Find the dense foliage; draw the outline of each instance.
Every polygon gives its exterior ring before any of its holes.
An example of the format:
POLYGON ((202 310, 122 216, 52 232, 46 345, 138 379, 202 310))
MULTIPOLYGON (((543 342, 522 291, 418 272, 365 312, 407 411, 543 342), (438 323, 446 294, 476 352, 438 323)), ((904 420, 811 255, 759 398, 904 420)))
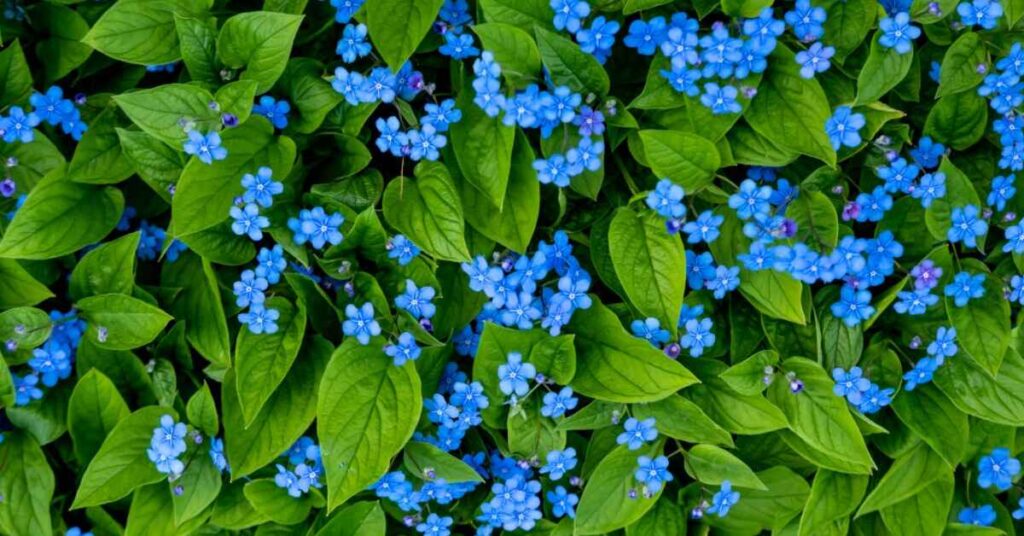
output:
POLYGON ((1024 336, 1014 319, 1024 299, 1024 194, 1014 180, 1024 166, 1024 49, 1017 41, 1024 0, 327 0, 3 0, 0 44, 0 533, 13 535, 204 534, 360 535, 419 534, 679 535, 687 533, 825 535, 1013 534, 1024 513, 1017 430, 1024 425, 1024 336))

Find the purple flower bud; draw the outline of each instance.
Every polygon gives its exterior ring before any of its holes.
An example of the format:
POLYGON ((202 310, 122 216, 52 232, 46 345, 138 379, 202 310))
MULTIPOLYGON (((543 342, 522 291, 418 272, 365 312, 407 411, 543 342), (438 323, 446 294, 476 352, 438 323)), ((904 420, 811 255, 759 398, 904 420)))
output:
POLYGON ((976 72, 979 74, 985 74, 988 70, 988 68, 986 64, 982 63, 976 66, 976 72))
POLYGON ((748 86, 743 86, 741 89, 743 96, 748 99, 753 99, 757 95, 758 91, 756 87, 748 86))
POLYGON ((210 101, 208 104, 208 108, 211 110, 215 111, 219 111, 220 109, 220 105, 214 100, 215 101, 210 101))
POLYGON ((24 335, 26 332, 26 326, 23 324, 17 324, 14 329, 14 332, 19 335, 24 335))
POLYGON ((423 473, 426 480, 433 480, 437 477, 435 469, 431 467, 427 467, 423 469, 423 473))
POLYGON ((930 2, 928 5, 928 10, 931 15, 938 17, 942 17, 942 11, 939 2, 930 2))
POLYGON ((87 94, 80 92, 75 94, 74 99, 75 104, 81 106, 87 104, 87 94))
POLYGON ((679 344, 675 342, 672 342, 665 346, 664 352, 669 358, 675 359, 679 356, 681 352, 681 348, 679 344))
POLYGON ((390 251, 394 249, 394 247, 395 247, 391 238, 389 238, 386 243, 385 247, 387 251, 390 251))
POLYGON ((420 318, 419 323, 420 327, 425 331, 429 333, 433 333, 434 328, 432 323, 429 319, 425 318, 420 318))
POLYGON ((673 218, 666 221, 666 227, 669 234, 676 234, 680 232, 683 227, 685 223, 683 219, 677 219, 673 218))
POLYGON ((9 168, 17 167, 19 163, 19 161, 17 157, 13 156, 10 156, 6 158, 5 162, 5 166, 9 168))
POLYGON ((17 190, 17 186, 15 182, 12 178, 8 177, 0 181, 0 194, 5 198, 10 198, 15 194, 17 190))
POLYGON ((520 468, 524 470, 532 468, 531 467, 531 463, 527 460, 520 460, 516 463, 520 468))
POLYGON ((172 184, 168 185, 167 190, 170 196, 172 197, 175 195, 176 191, 176 184, 172 184))
POLYGON ((1015 220, 1017 216, 1015 212, 1009 211, 1004 214, 1003 219, 1006 222, 1011 222, 1015 220))
POLYGON ((355 295, 355 290, 354 285, 351 280, 344 282, 343 289, 347 295, 352 299, 355 295))
POLYGON ((986 220, 991 218, 993 214, 993 210, 991 208, 985 207, 987 208, 983 209, 982 214, 983 219, 987 219, 986 220))
POLYGON ((843 185, 839 184, 837 184, 830 189, 831 193, 835 195, 840 195, 844 193, 845 189, 843 185))
POLYGON ((545 376, 541 373, 537 373, 535 376, 535 381, 539 384, 544 384, 546 381, 546 376, 545 376))
POLYGON ((802 392, 804 388, 804 384, 801 380, 797 378, 794 372, 790 372, 786 374, 786 375, 791 393, 796 394, 802 392))
POLYGON ((797 229, 797 225, 795 221, 788 218, 784 218, 781 224, 780 234, 784 238, 790 238, 795 235, 797 229))
POLYGON ((178 485, 173 488, 173 491, 174 495, 178 496, 182 496, 184 492, 184 487, 180 485, 178 485))
POLYGON ((511 273, 514 269, 515 264, 519 257, 514 253, 510 252, 510 253, 502 257, 500 262, 500 266, 502 270, 506 273, 511 273))
POLYGON ((886 151, 885 152, 885 157, 887 161, 891 162, 899 158, 899 153, 896 151, 892 150, 888 150, 886 151))
POLYGON ((417 518, 411 515, 407 515, 403 517, 403 524, 408 527, 413 527, 417 522, 417 518))
POLYGON ((579 487, 583 486, 583 481, 581 477, 577 476, 572 476, 569 481, 570 485, 578 488, 579 487))
POLYGON ((441 21, 436 21, 432 26, 432 31, 440 35, 445 35, 448 31, 448 26, 445 22, 441 21))
POLYGON ((422 74, 417 71, 412 74, 409 78, 407 82, 410 88, 417 90, 423 89, 424 81, 422 74))
POLYGON ((701 520, 704 516, 704 511, 701 507, 696 507, 691 510, 690 516, 694 520, 701 520))
POLYGON ((848 221, 856 219, 860 212, 860 205, 854 201, 849 201, 844 207, 842 211, 842 221, 848 221))
POLYGON ((100 343, 104 343, 107 341, 109 334, 107 327, 100 326, 97 330, 97 338, 100 343))
POLYGON ((638 491, 634 488, 632 488, 628 491, 628 495, 629 499, 633 499, 633 500, 637 499, 638 495, 638 491))
MULTIPOLYGON (((890 145, 892 141, 890 137, 886 135, 882 134, 882 135, 877 136, 875 140, 875 144, 882 146, 886 146, 890 145)), ((890 161, 894 160, 890 157, 890 153, 894 153, 894 151, 886 151, 886 158, 890 161)))
POLYGON ((611 420, 612 424, 617 425, 619 424, 621 418, 621 414, 618 410, 614 410, 611 415, 611 420))
POLYGON ((649 499, 653 497, 653 494, 646 485, 642 488, 643 492, 643 496, 645 499, 649 499))
POLYGON ((222 123, 225 127, 230 128, 234 127, 238 125, 239 121, 237 116, 231 113, 224 113, 221 117, 222 123))
POLYGON ((922 344, 922 340, 920 336, 915 335, 910 341, 908 346, 912 350, 916 350, 920 348, 922 344))
POLYGON ((18 342, 12 339, 8 339, 5 343, 5 347, 8 352, 13 352, 17 350, 18 346, 18 342))
POLYGON ((204 439, 202 433, 197 430, 193 430, 190 435, 192 440, 194 444, 199 445, 203 443, 204 439))

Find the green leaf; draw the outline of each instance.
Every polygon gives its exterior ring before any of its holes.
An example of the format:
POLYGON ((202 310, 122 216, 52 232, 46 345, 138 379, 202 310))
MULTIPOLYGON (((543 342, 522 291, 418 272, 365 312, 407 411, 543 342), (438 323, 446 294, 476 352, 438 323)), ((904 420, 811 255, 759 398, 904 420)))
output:
POLYGON ((722 0, 722 9, 725 14, 737 17, 755 17, 760 13, 763 8, 771 6, 771 0, 722 0))
POLYGON ((659 440, 638 450, 631 451, 624 445, 617 446, 602 460, 587 480, 577 509, 576 534, 587 535, 603 534, 620 529, 637 521, 656 504, 664 488, 651 497, 640 494, 634 499, 629 497, 629 491, 635 488, 634 474, 637 468, 637 457, 643 455, 654 457, 662 453, 663 441, 659 440))
MULTIPOLYGON (((626 407, 622 404, 599 401, 594 401, 570 415, 560 420, 556 428, 563 431, 582 430, 595 430, 613 426, 625 412, 626 407)), ((639 411, 643 406, 636 406, 635 411, 639 411)), ((664 430, 660 430, 664 433, 669 434, 664 430)))
POLYGON ((100 294, 121 294, 130 295, 134 286, 136 254, 141 234, 135 232, 105 243, 87 253, 77 264, 71 274, 69 290, 72 297, 78 299, 100 294))
POLYGON ((887 528, 894 534, 898 534, 902 536, 925 536, 943 533, 943 529, 947 526, 954 487, 954 479, 950 473, 944 477, 936 480, 916 494, 898 503, 881 510, 880 514, 887 528))
POLYGON ((552 18, 549 0, 480 0, 479 4, 488 22, 500 22, 514 25, 522 29, 530 31, 536 24, 548 28, 552 27, 552 18))
POLYGON ((182 59, 192 79, 197 81, 214 82, 218 79, 218 67, 215 46, 217 34, 216 19, 212 17, 187 17, 175 13, 174 24, 182 59))
POLYGON ((161 482, 140 487, 133 494, 125 531, 125 536, 174 536, 193 533, 206 520, 202 516, 184 523, 180 526, 176 525, 175 520, 172 493, 167 484, 161 482))
POLYGON ((33 81, 20 41, 16 40, 0 52, 0 79, 4 80, 4 86, 0 90, 0 108, 5 108, 13 104, 24 102, 32 92, 33 81))
POLYGON ((688 194, 692 194, 710 184, 720 164, 718 153, 713 143, 698 135, 675 131, 653 130, 642 130, 639 134, 643 144, 645 156, 651 168, 657 176, 668 178, 682 186, 688 194))
POLYGON ((669 327, 671 332, 678 321, 686 284, 686 259, 682 243, 678 235, 667 233, 663 218, 650 211, 639 214, 627 208, 621 208, 616 211, 609 230, 609 242, 611 259, 618 277, 631 303, 645 316, 658 318, 663 326, 669 327))
POLYGON ((866 39, 874 23, 877 11, 877 3, 867 0, 829 0, 823 4, 827 12, 827 18, 824 24, 825 34, 829 36, 829 45, 835 47, 837 58, 844 58, 860 46, 866 39))
POLYGON ((773 350, 763 350, 754 354, 743 361, 730 367, 718 376, 723 380, 733 389, 740 394, 754 396, 764 391, 767 386, 765 382, 766 368, 775 366, 779 359, 779 353, 773 350))
POLYGON ((864 496, 868 485, 868 477, 863 475, 853 475, 831 471, 826 469, 819 469, 815 476, 804 512, 801 518, 798 532, 798 536, 808 536, 825 533, 831 525, 837 522, 848 523, 849 517, 857 508, 864 496))
POLYGON ((284 452, 308 429, 316 414, 317 398, 316 393, 320 380, 333 351, 331 344, 319 337, 308 338, 295 363, 294 370, 287 376, 263 407, 251 426, 247 428, 243 425, 241 410, 238 403, 237 386, 233 371, 229 371, 225 377, 221 394, 221 406, 225 436, 225 449, 233 480, 241 479, 270 463, 284 452))
POLYGON ((383 205, 385 219, 393 227, 404 234, 425 251, 440 259, 461 262, 471 260, 464 236, 464 216, 458 192, 444 164, 423 161, 415 169, 416 180, 400 177, 390 182, 384 194, 383 205))
POLYGON ((868 474, 874 464, 845 400, 834 395, 832 391, 833 382, 828 375, 818 364, 803 358, 790 358, 782 363, 782 369, 793 374, 803 382, 805 387, 803 391, 795 395, 789 389, 787 381, 775 381, 768 391, 769 398, 786 416, 794 433, 813 448, 826 452, 848 464, 845 472, 856 474, 868 474))
MULTIPOLYGON (((470 79, 467 77, 456 99, 456 107, 463 112, 462 120, 450 126, 452 149, 463 178, 495 206, 502 210, 508 185, 515 137, 515 129, 504 125, 499 117, 489 118, 484 111, 472 101, 475 92, 472 88, 470 79)), ((529 170, 516 173, 528 174, 529 170)))
POLYGON ((767 491, 747 490, 742 492, 740 500, 729 512, 726 518, 707 516, 704 521, 715 527, 722 528, 723 532, 753 534, 769 530, 778 532, 788 525, 790 521, 803 510, 809 493, 808 485, 803 478, 786 467, 778 466, 757 473, 758 478, 768 487, 767 491))
POLYGON ((425 479, 442 478, 449 483, 456 483, 469 482, 484 483, 483 479, 477 471, 459 459, 431 444, 418 441, 411 441, 405 446, 403 457, 405 469, 414 476, 425 479), (436 476, 431 478, 426 475, 429 468, 436 476))
POLYGON ((90 32, 89 23, 75 10, 51 3, 39 3, 29 8, 29 19, 37 31, 48 36, 38 41, 35 47, 36 55, 42 64, 46 82, 50 83, 64 77, 86 62, 94 48, 81 41, 90 32))
POLYGON ((5 435, 5 440, 0 445, 0 493, 5 499, 0 503, 0 529, 11 534, 33 534, 48 535, 53 533, 50 516, 55 484, 53 473, 41 448, 31 437, 24 433, 16 431, 5 435))
POLYGON ((926 445, 922 443, 896 460, 860 506, 857 517, 894 505, 915 495, 935 481, 951 477, 952 467, 926 445))
POLYGON ((984 287, 984 295, 969 302, 963 307, 957 307, 950 298, 946 297, 946 310, 952 325, 956 328, 959 347, 963 352, 993 375, 997 374, 1010 342, 1010 309, 1009 304, 1002 294, 1003 282, 991 275, 985 274, 984 287))
POLYGON ((969 440, 969 424, 967 415, 956 408, 949 399, 937 387, 930 385, 919 385, 912 391, 908 391, 894 398, 892 406, 900 420, 952 466, 957 464, 966 456, 969 440))
POLYGON ((526 252, 532 239, 537 222, 540 208, 540 184, 532 167, 535 156, 524 133, 518 132, 512 154, 512 165, 507 188, 500 208, 458 173, 453 176, 458 183, 466 219, 480 233, 515 251, 526 252))
POLYGON ((953 403, 957 408, 966 413, 992 422, 1012 426, 1024 426, 1024 360, 1015 348, 1011 347, 1006 353, 1001 366, 994 378, 989 372, 972 359, 948 359, 934 375, 934 383, 953 403))
POLYGON ((167 202, 171 202, 170 190, 176 183, 186 163, 186 159, 182 153, 162 143, 156 138, 144 132, 116 129, 126 159, 130 161, 139 177, 144 181, 162 198, 167 202))
POLYGON ((200 516, 216 499, 222 488, 221 472, 215 467, 206 449, 202 449, 194 453, 183 474, 177 480, 168 483, 168 488, 172 493, 172 499, 175 525, 179 526, 200 516), (180 485, 181 494, 174 493, 174 489, 180 485))
POLYGON ((301 346, 306 326, 306 309, 301 306, 297 308, 283 298, 275 297, 267 300, 265 307, 279 311, 278 330, 272 334, 265 333, 257 335, 246 329, 239 330, 234 360, 236 381, 245 388, 237 393, 245 425, 250 427, 264 405, 285 378, 292 367, 301 346))
POLYGON ((76 509, 105 504, 125 497, 138 487, 163 480, 167 476, 158 472, 146 453, 151 441, 153 429, 157 427, 162 416, 167 415, 175 416, 175 412, 169 408, 151 406, 142 408, 121 420, 113 429, 104 441, 86 469, 71 508, 76 509))
POLYGON ((564 449, 566 444, 566 432, 558 430, 553 420, 541 414, 542 399, 536 395, 520 401, 516 407, 510 411, 507 420, 507 427, 508 449, 519 459, 540 459, 552 451, 564 449))
POLYGON ((542 60, 554 84, 568 86, 575 92, 586 94, 590 93, 600 96, 608 95, 610 85, 609 75, 593 56, 582 51, 577 44, 555 32, 536 26, 534 31, 542 60))
POLYGON ((196 85, 182 84, 166 84, 150 89, 140 90, 113 96, 113 100, 135 125, 148 134, 162 141, 175 149, 180 149, 187 138, 187 133, 182 123, 187 122, 198 131, 204 133, 219 127, 221 121, 220 114, 210 108, 210 103, 214 101, 213 95, 208 91, 196 85))
POLYGON ((96 184, 114 184, 129 178, 134 172, 133 164, 123 155, 121 144, 116 132, 117 120, 117 113, 115 108, 107 108, 88 123, 88 129, 77 146, 73 157, 69 165, 67 174, 70 179, 76 182, 96 184))
POLYGON ((121 215, 124 205, 124 198, 120 191, 114 188, 83 185, 72 182, 66 178, 63 170, 55 170, 44 178, 31 192, 6 230, 0 243, 0 257, 23 259, 48 259, 66 255, 98 241, 114 229, 121 215))
POLYGON ((973 91, 965 91, 940 98, 928 114, 925 125, 924 133, 957 150, 963 150, 977 143, 984 134, 988 119, 987 106, 985 100, 973 91))
POLYGON ((217 39, 217 54, 222 63, 228 67, 236 69, 246 67, 241 76, 242 80, 255 80, 258 84, 257 93, 261 94, 269 90, 285 70, 295 37, 303 17, 299 15, 255 11, 234 15, 224 22, 217 39))
POLYGON ((81 311, 83 319, 88 322, 88 328, 85 336, 96 341, 100 347, 118 350, 130 350, 147 344, 156 338, 172 317, 160 309, 138 299, 119 294, 103 294, 82 299, 77 302, 77 308, 81 311), (97 331, 103 328, 107 329, 106 334, 101 334, 97 331))
POLYGON ((501 23, 485 23, 472 26, 473 32, 477 34, 485 50, 490 51, 494 56, 496 62, 501 66, 504 77, 515 86, 521 88, 536 80, 541 69, 541 56, 536 44, 529 33, 513 25, 501 23))
POLYGON ((392 72, 397 72, 410 57, 426 36, 436 18, 444 0, 377 0, 366 5, 366 23, 372 43, 392 72))
POLYGON ((632 407, 634 415, 639 419, 655 418, 659 432, 673 438, 692 443, 710 443, 730 447, 734 446, 730 434, 716 423, 696 404, 690 400, 679 396, 670 396, 662 400, 645 404, 637 404, 632 407))
POLYGON ((899 84, 908 73, 913 62, 913 51, 901 54, 893 48, 884 47, 879 40, 883 32, 879 30, 872 41, 870 51, 866 62, 861 70, 857 80, 857 98, 855 104, 859 105, 871 103, 878 100, 890 90, 899 84))
POLYGON ((483 417, 490 426, 500 428, 505 426, 507 405, 496 403, 506 398, 499 388, 498 368, 507 362, 509 353, 521 353, 524 361, 533 364, 538 372, 550 378, 557 383, 564 385, 572 381, 576 371, 576 353, 573 347, 574 337, 565 335, 554 337, 541 329, 521 330, 503 327, 487 321, 484 325, 473 364, 473 379, 481 383, 488 400, 497 401, 481 411, 483 417))
POLYGON ((420 381, 412 362, 397 368, 384 353, 380 341, 371 341, 371 345, 363 346, 350 337, 335 352, 324 374, 317 407, 317 429, 325 468, 328 491, 328 511, 332 510, 380 478, 388 469, 392 457, 396 455, 411 437, 419 419, 421 407, 420 381))
POLYGON ((273 126, 263 116, 253 116, 244 124, 224 132, 222 137, 223 145, 228 151, 228 157, 212 166, 192 158, 182 172, 173 200, 172 215, 174 222, 174 230, 177 236, 184 236, 207 229, 227 219, 229 210, 235 197, 243 192, 240 181, 243 174, 255 172, 259 167, 269 166, 278 180, 289 175, 296 156, 296 146, 290 138, 283 136, 274 136, 273 126))
POLYGON ((671 0, 625 0, 623 7, 623 12, 626 16, 640 11, 671 3, 671 0))
POLYGON ((593 296, 593 305, 588 309, 582 309, 575 312, 569 325, 570 330, 579 335, 575 340, 577 355, 577 371, 571 385, 577 392, 599 400, 628 403, 658 401, 685 387, 697 383, 697 378, 677 361, 666 359, 664 354, 642 339, 633 336, 627 332, 613 312, 593 296))
POLYGON ((35 279, 19 262, 9 259, 0 259, 0 307, 18 307, 35 305, 54 296, 47 286, 35 279))
POLYGON ((203 387, 196 391, 189 400, 186 407, 186 413, 189 423, 196 427, 208 436, 213 437, 217 435, 219 428, 219 421, 216 404, 211 393, 208 384, 204 382, 203 387))
POLYGON ((797 241, 806 243, 813 248, 823 252, 829 252, 838 244, 839 225, 837 212, 835 207, 826 195, 817 191, 804 191, 786 207, 786 216, 792 219, 797 225, 797 232, 794 237, 797 241))
POLYGON ((627 536, 673 536, 686 534, 686 520, 683 515, 682 509, 671 500, 663 495, 643 517, 636 522, 626 527, 625 532, 627 536))
MULTIPOLYGON (((236 235, 231 229, 231 222, 225 221, 210 228, 190 234, 180 239, 189 249, 212 263, 220 264, 228 266, 239 266, 252 261, 257 254, 254 243, 246 236, 236 235)), ((168 232, 174 233, 173 226, 168 232)))
POLYGON ((785 415, 780 410, 761 395, 744 395, 737 392, 718 376, 727 369, 724 363, 710 362, 691 365, 702 383, 685 390, 682 394, 703 409, 713 421, 732 433, 750 435, 761 434, 787 427, 788 423, 785 415))
POLYGON ((986 72, 979 72, 978 67, 988 65, 989 61, 988 54, 979 34, 974 32, 966 32, 957 39, 947 50, 941 64, 939 86, 936 92, 936 97, 938 98, 971 89, 981 84, 986 72))
POLYGON ((768 60, 768 66, 757 93, 743 116, 754 130, 775 145, 815 158, 831 166, 835 165, 837 158, 823 127, 832 113, 824 92, 816 80, 801 78, 794 53, 784 46, 778 46, 768 60))
POLYGON ((164 266, 161 273, 161 283, 164 287, 181 289, 171 303, 169 309, 177 319, 186 321, 186 337, 189 343, 205 358, 213 363, 227 367, 231 365, 231 352, 226 318, 221 300, 216 276, 208 260, 202 259, 193 253, 185 252, 174 262, 164 266))
POLYGON ((223 85, 214 95, 214 100, 219 107, 220 114, 230 113, 238 119, 239 124, 245 123, 251 114, 258 87, 257 82, 251 79, 243 79, 223 85))
POLYGON ((318 61, 311 58, 293 58, 288 63, 284 72, 278 81, 277 86, 288 99, 297 115, 289 117, 288 129, 301 133, 312 133, 323 123, 328 114, 345 99, 333 89, 330 83, 323 78, 324 66, 318 61))
POLYGON ((308 517, 311 509, 311 497, 308 493, 298 498, 291 497, 286 489, 277 486, 273 479, 265 478, 251 481, 244 486, 244 493, 246 498, 257 512, 265 516, 272 521, 285 525, 292 525, 300 523, 308 517))
POLYGON ((16 397, 15 388, 13 383, 13 379, 6 360, 0 358, 0 408, 7 407, 11 407, 15 406, 16 397))
POLYGON ((199 4, 198 0, 192 1, 170 0, 119 0, 102 15, 82 41, 108 56, 117 60, 140 65, 156 65, 170 63, 181 57, 174 21, 174 12, 180 5, 199 4))
POLYGON ((339 510, 331 516, 325 525, 316 532, 316 536, 386 536, 386 520, 384 512, 379 502, 367 502, 363 501, 350 504, 339 510))
POLYGON ((95 368, 83 375, 75 386, 68 403, 68 430, 73 441, 76 455, 81 464, 86 465, 92 460, 104 440, 117 424, 131 413, 128 406, 112 381, 95 368))
MULTIPOLYGON (((962 207, 969 205, 980 206, 981 202, 975 189, 969 178, 947 158, 943 158, 938 170, 946 175, 946 196, 934 200, 925 212, 925 222, 929 231, 938 240, 947 241, 947 230, 951 227, 951 213, 953 208, 962 207)), ((985 240, 981 237, 978 244, 983 246, 985 240)))

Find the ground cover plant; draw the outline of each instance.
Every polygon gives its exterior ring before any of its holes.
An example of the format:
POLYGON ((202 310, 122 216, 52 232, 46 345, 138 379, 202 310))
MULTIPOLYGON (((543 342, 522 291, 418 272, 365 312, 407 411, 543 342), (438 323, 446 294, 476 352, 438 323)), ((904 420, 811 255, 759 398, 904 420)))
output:
POLYGON ((1024 299, 1024 196, 1014 175, 1024 168, 1023 0, 227 0, 3 0, 0 40, 0 533, 15 535, 339 535, 428 534, 662 535, 701 534, 869 535, 1014 534, 1024 514, 1018 457, 1024 445, 1024 339, 1017 316, 1024 299))

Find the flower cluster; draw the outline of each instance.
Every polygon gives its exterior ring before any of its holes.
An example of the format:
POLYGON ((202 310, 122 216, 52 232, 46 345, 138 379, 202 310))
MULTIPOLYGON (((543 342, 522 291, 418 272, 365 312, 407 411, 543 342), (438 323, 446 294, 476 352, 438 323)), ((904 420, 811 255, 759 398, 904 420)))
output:
POLYGON ((848 371, 838 367, 832 370, 832 376, 835 383, 833 391, 836 396, 843 397, 859 411, 865 414, 877 413, 881 408, 889 405, 895 392, 894 388, 882 388, 863 376, 863 370, 857 366, 853 366, 848 371))
POLYGON ((278 283, 287 265, 282 246, 276 245, 271 248, 261 248, 257 257, 257 266, 253 269, 242 270, 239 280, 233 283, 232 289, 235 296, 235 304, 239 307, 248 310, 241 312, 238 316, 239 321, 253 334, 272 334, 277 332, 278 326, 276 322, 280 316, 280 312, 273 308, 266 307, 266 292, 270 285, 278 283))
MULTIPOLYGON (((12 372, 12 378, 14 390, 14 402, 16 406, 26 406, 34 401, 42 399, 44 395, 43 387, 50 388, 54 387, 61 381, 69 378, 72 373, 78 348, 86 328, 85 322, 80 319, 74 310, 63 313, 53 309, 49 314, 51 325, 45 328, 51 330, 49 336, 42 345, 31 350, 31 356, 27 363, 29 371, 22 375, 12 372)), ((4 353, 10 355, 19 349, 17 340, 11 338, 4 343, 4 353)), ((23 337, 29 335, 29 328, 22 324, 17 324, 14 329, 16 336, 23 337)), ((36 330, 44 328, 32 328, 36 330)))
POLYGON ((187 451, 186 438, 189 429, 184 422, 178 422, 170 415, 165 414, 161 417, 159 425, 153 431, 149 447, 146 452, 149 459, 160 473, 168 475, 172 479, 178 478, 185 471, 185 464, 178 458, 187 451))
POLYGON ((320 489, 324 486, 320 479, 324 472, 320 449, 312 438, 303 436, 282 455, 294 469, 290 470, 280 463, 276 465, 277 473, 274 477, 274 483, 278 487, 286 490, 291 497, 299 498, 309 492, 311 488, 320 489))

